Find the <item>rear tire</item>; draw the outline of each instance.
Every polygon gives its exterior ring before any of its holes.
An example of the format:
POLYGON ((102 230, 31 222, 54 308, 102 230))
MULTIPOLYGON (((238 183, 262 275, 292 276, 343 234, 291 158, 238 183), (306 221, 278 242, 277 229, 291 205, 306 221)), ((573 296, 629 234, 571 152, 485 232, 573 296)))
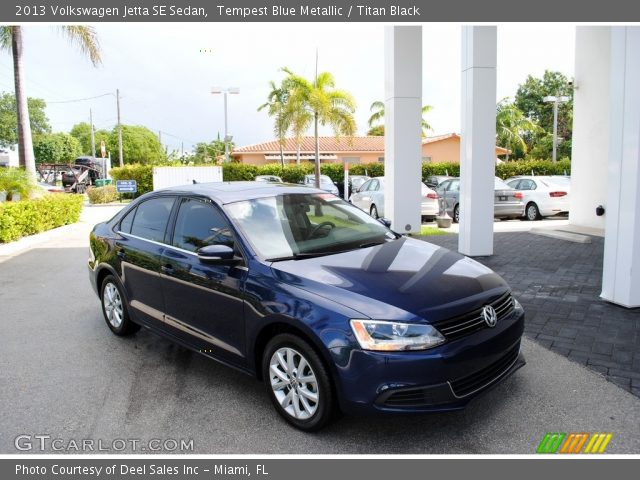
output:
POLYGON ((370 216, 374 218, 374 219, 378 219, 379 217, 377 207, 373 204, 370 209, 370 216))
POLYGON ((271 339, 265 348, 262 360, 262 374, 268 395, 278 413, 290 424, 301 430, 309 432, 321 429, 335 417, 336 407, 330 376, 320 357, 306 341, 295 335, 286 333, 278 335, 271 339))
POLYGON ((112 275, 108 275, 103 281, 101 286, 100 293, 103 315, 108 326, 115 335, 122 336, 131 335, 139 330, 140 326, 134 323, 129 316, 126 300, 122 292, 122 288, 119 281, 112 275))
POLYGON ((526 206, 525 213, 527 220, 532 221, 540 220, 542 218, 540 214, 538 206, 535 203, 531 202, 526 206))
POLYGON ((453 223, 459 223, 459 205, 455 205, 453 211, 453 223))

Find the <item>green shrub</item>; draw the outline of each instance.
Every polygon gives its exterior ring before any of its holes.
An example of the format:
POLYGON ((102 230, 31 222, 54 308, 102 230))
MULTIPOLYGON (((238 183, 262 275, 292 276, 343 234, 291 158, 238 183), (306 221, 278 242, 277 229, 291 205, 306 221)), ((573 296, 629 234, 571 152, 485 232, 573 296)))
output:
POLYGON ((247 164, 231 162, 224 165, 223 168, 223 181, 252 181, 258 173, 258 166, 247 164))
POLYGON ((103 204, 113 202, 118 199, 118 193, 114 185, 106 185, 106 186, 87 189, 87 193, 88 197, 91 204, 103 204))
POLYGON ((132 164, 122 166, 110 169, 110 174, 113 178, 114 182, 118 180, 135 180, 137 183, 137 190, 136 197, 149 192, 153 190, 153 165, 132 164))
POLYGON ((531 175, 532 173, 536 175, 562 175, 566 174, 570 175, 571 171, 571 162, 568 158, 564 158, 555 163, 548 160, 524 160, 508 162, 503 163, 496 166, 496 175, 504 179, 518 175, 531 175))
POLYGON ((384 176, 384 163, 369 163, 367 164, 358 164, 350 166, 350 170, 349 171, 350 175, 367 175, 373 177, 384 176))
POLYGON ((84 200, 84 195, 66 194, 56 194, 44 195, 40 198, 15 202, 0 203, 0 243, 16 240, 24 236, 41 232, 64 225, 78 222, 84 200))
POLYGON ((26 171, 22 168, 6 167, 8 168, 0 168, 0 192, 5 193, 6 199, 8 201, 12 201, 17 194, 22 199, 28 198, 30 193, 36 188, 26 171))
POLYGON ((460 163, 449 162, 451 163, 422 163, 422 180, 426 181, 428 177, 435 175, 446 175, 455 177, 459 176, 460 172, 460 163))

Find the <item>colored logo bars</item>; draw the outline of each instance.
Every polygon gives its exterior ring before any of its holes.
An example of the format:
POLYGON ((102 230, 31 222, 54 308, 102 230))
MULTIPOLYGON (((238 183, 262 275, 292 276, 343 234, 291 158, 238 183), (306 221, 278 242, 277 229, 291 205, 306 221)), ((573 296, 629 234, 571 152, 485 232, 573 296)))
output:
POLYGON ((580 453, 587 454, 600 454, 604 453, 612 437, 612 433, 583 433, 547 433, 542 440, 537 448, 536 453, 541 454, 553 454, 557 453, 564 454, 576 454, 580 453))

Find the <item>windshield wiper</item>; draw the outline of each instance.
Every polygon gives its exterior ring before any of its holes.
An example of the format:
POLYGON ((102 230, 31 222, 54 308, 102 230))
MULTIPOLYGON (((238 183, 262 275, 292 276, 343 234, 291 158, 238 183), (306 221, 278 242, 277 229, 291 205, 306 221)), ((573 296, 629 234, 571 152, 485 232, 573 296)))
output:
POLYGON ((269 258, 265 259, 266 261, 273 262, 283 261, 290 260, 297 260, 317 257, 335 254, 339 253, 343 253, 345 251, 325 251, 327 252, 305 253, 299 253, 288 256, 269 258))

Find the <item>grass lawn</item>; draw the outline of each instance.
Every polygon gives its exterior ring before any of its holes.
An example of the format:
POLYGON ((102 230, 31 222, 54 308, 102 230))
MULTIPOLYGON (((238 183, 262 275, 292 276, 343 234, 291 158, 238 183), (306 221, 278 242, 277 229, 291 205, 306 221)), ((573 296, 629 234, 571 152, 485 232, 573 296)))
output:
POLYGON ((423 236, 430 236, 447 235, 450 233, 435 227, 434 227, 422 225, 420 235, 423 236))

